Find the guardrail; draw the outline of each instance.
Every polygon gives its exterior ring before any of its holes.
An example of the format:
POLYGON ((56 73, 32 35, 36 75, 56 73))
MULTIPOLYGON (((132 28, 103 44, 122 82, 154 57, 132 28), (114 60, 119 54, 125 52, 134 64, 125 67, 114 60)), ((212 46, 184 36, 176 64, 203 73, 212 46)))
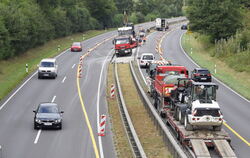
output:
POLYGON ((146 158, 146 155, 140 142, 133 125, 127 109, 126 106, 121 89, 118 75, 117 71, 117 67, 116 63, 114 64, 115 68, 115 79, 118 91, 118 99, 120 103, 119 108, 122 117, 123 123, 124 125, 126 130, 127 136, 129 139, 130 144, 133 151, 134 157, 139 158, 146 158))
POLYGON ((138 90, 143 102, 144 102, 144 105, 148 112, 148 113, 153 120, 159 131, 159 132, 163 137, 163 139, 166 144, 166 145, 173 156, 175 158, 187 158, 187 156, 181 147, 177 142, 168 129, 162 120, 159 115, 154 108, 154 107, 147 96, 140 83, 135 73, 134 69, 132 65, 132 62, 130 62, 130 67, 133 78, 136 86, 138 90))

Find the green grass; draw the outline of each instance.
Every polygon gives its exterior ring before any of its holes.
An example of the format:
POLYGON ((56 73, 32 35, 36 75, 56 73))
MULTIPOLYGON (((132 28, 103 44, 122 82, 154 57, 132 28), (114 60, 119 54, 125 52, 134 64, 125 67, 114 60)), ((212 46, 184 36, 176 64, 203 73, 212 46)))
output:
POLYGON ((108 71, 107 90, 107 95, 108 109, 111 123, 111 127, 113 135, 113 139, 115 148, 117 155, 118 158, 122 158, 126 157, 128 158, 133 157, 132 149, 131 148, 124 129, 122 120, 120 114, 117 100, 115 97, 114 99, 110 98, 110 90, 111 84, 115 84, 113 65, 111 64, 110 63, 108 71))
POLYGON ((250 77, 249 73, 243 72, 239 72, 229 67, 223 60, 215 57, 211 57, 210 54, 212 54, 213 50, 214 50, 214 46, 210 44, 205 44, 203 43, 208 43, 207 40, 197 34, 193 33, 189 33, 184 35, 182 39, 182 43, 183 47, 190 57, 197 63, 201 66, 207 68, 212 72, 214 76, 222 81, 227 85, 245 97, 249 99, 250 99, 250 77), (216 74, 215 71, 215 64, 216 66, 216 74), (192 55, 191 52, 191 47, 192 49, 192 55))
POLYGON ((132 78, 132 76, 130 72, 129 64, 118 64, 118 69, 119 77, 124 98, 128 111, 138 136, 145 152, 148 158, 168 158, 172 157, 167 148, 165 145, 165 143, 162 138, 155 126, 153 121, 150 117, 141 100, 132 78))
POLYGON ((7 95, 19 84, 23 81, 24 78, 33 72, 37 69, 37 65, 40 61, 41 59, 49 57, 53 57, 55 56, 64 50, 65 50, 70 47, 73 41, 82 41, 106 32, 105 30, 92 30, 94 31, 89 31, 82 33, 75 34, 70 36, 53 40, 50 41, 42 46, 28 50, 27 52, 17 57, 8 60, 4 60, 0 61, 0 94, 0 101, 7 95), (26 73, 25 68, 26 63, 27 64, 29 65, 29 73, 26 73), (58 51, 58 45, 60 45, 60 51, 58 51))

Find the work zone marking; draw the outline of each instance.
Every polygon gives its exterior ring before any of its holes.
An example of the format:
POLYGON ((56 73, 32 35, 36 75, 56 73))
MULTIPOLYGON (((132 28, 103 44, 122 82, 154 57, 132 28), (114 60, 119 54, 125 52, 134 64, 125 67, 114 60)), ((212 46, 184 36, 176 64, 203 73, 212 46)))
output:
POLYGON ((72 66, 72 70, 74 68, 76 64, 73 64, 72 66))
MULTIPOLYGON (((80 86, 80 82, 78 76, 79 70, 77 72, 77 85, 78 93, 81 105, 84 115, 87 125, 87 126, 89 130, 90 135, 92 142, 96 158, 99 158, 99 154, 96 143, 93 132, 92 128, 90 124, 89 118, 87 113, 86 110, 82 97, 80 86)), ((78 68, 79 69, 79 65, 78 68)))
POLYGON ((245 143, 249 146, 250 146, 250 143, 238 133, 231 127, 225 122, 222 123, 234 134, 245 143))
MULTIPOLYGON (((81 65, 79 64, 77 68, 77 76, 76 74, 77 81, 77 85, 78 93, 81 105, 84 115, 85 119, 90 135, 92 143, 94 150, 95 156, 96 158, 100 158, 99 152, 96 144, 95 138, 93 132, 93 130, 90 123, 89 119, 84 103, 81 92, 80 85, 80 78, 78 77, 79 75, 79 70, 81 69, 81 65)), ((100 153, 102 158, 104 157, 103 154, 102 144, 101 144, 99 140, 100 149, 100 153)), ((84 54, 81 58, 82 61, 87 55, 89 55, 90 52, 94 50, 95 49, 90 49, 92 50, 87 52, 89 53, 84 54)), ((95 48, 97 48, 99 46, 103 43, 105 42, 101 42, 101 43, 94 47, 95 48)), ((111 37, 105 40, 106 41, 107 41, 114 37, 114 36, 111 37)), ((99 107, 98 107, 97 112, 98 110, 97 115, 99 112, 99 107)), ((98 122, 97 126, 99 124, 98 122)), ((99 95, 99 90, 98 93, 99 95)), ((99 106, 100 105, 96 105, 98 106, 99 106)), ((106 58, 107 60, 107 57, 106 58)))

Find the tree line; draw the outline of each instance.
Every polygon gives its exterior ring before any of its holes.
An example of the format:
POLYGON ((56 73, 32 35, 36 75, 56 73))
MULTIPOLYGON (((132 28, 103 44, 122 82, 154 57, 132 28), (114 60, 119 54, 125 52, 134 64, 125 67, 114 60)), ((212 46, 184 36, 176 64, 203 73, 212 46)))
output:
POLYGON ((182 15, 182 0, 136 0, 138 1, 130 0, 0 0, 0 59, 7 59, 21 54, 29 49, 43 44, 48 41, 59 37, 63 37, 77 32, 81 32, 92 29, 102 29, 112 27, 117 27, 123 25, 123 14, 125 10, 128 15, 128 19, 132 22, 137 23, 153 20, 157 17, 169 17, 182 15))

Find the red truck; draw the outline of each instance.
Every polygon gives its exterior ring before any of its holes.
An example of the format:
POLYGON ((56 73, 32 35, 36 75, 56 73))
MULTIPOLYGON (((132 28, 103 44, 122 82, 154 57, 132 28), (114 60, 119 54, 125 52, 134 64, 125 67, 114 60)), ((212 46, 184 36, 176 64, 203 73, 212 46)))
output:
POLYGON ((131 36, 127 35, 122 35, 124 36, 120 36, 116 37, 113 41, 114 46, 115 44, 115 52, 117 56, 121 56, 129 54, 130 56, 132 53, 132 48, 136 47, 137 45, 137 43, 131 36))
POLYGON ((178 66, 170 65, 168 66, 157 66, 156 68, 156 72, 155 79, 153 83, 153 88, 152 95, 154 100, 154 104, 155 108, 159 111, 161 115, 164 115, 164 111, 165 105, 168 105, 170 97, 171 91, 175 89, 178 81, 177 79, 180 78, 188 78, 188 70, 183 66, 178 66))

